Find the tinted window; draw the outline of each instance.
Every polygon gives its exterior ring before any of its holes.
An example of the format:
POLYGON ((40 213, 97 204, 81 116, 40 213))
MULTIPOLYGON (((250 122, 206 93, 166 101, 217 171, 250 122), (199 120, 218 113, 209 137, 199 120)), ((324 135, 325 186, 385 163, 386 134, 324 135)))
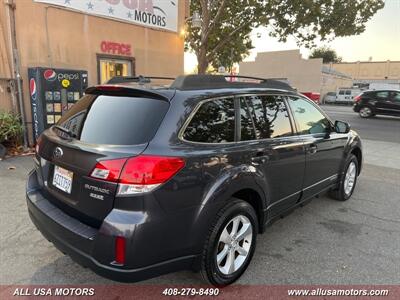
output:
POLYGON ((345 93, 342 89, 340 92, 339 90, 339 95, 344 95, 345 93))
POLYGON ((387 91, 378 91, 380 92, 376 92, 375 95, 377 98, 381 98, 384 99, 388 98, 389 94, 389 92, 387 91))
POLYGON ((313 104, 303 98, 291 97, 289 98, 289 102, 296 120, 298 128, 300 134, 307 134, 326 133, 331 129, 331 125, 329 121, 313 104))
POLYGON ((347 95, 351 95, 351 90, 346 90, 345 93, 347 95))
POLYGON ((253 117, 256 134, 256 138, 261 139, 288 136, 292 134, 291 125, 286 107, 281 96, 254 96, 246 98, 249 107, 251 116, 253 117))
POLYGON ((400 101, 400 92, 392 92, 392 99, 396 101, 400 101))
POLYGON ((140 98, 109 96, 100 95, 100 96, 87 95, 79 101, 61 118, 57 124, 68 129, 74 133, 81 141, 94 144, 127 145, 141 144, 147 142, 153 137, 169 106, 167 102, 160 100, 140 98))
POLYGON ((240 140, 254 140, 256 139, 255 130, 255 125, 250 115, 250 109, 247 99, 243 97, 241 98, 240 99, 240 109, 241 129, 241 135, 240 140))
POLYGON ((235 114, 234 109, 234 102, 233 98, 224 98, 226 99, 211 100, 203 103, 192 118, 183 135, 184 139, 189 141, 209 143, 232 142, 234 141, 235 124, 234 117, 235 114))

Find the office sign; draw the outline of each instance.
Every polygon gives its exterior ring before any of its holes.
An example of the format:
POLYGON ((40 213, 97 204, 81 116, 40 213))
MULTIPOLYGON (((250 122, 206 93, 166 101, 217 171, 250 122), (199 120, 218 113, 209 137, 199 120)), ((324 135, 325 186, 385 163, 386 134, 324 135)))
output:
POLYGON ((177 33, 178 4, 178 0, 94 0, 33 0, 36 2, 46 3, 81 12, 86 14, 115 19, 143 26, 172 31, 177 33))

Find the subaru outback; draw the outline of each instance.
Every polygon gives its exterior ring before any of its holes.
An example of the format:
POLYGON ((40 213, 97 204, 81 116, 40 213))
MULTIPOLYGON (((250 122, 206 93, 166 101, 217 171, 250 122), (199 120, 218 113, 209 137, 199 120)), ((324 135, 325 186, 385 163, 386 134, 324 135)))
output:
POLYGON ((272 222, 306 201, 325 192, 340 201, 349 200, 354 190, 362 165, 362 148, 359 136, 344 122, 331 120, 317 105, 297 92, 286 83, 265 79, 248 78, 241 81, 228 81, 224 75, 189 75, 176 78, 169 86, 150 86, 148 78, 133 78, 131 83, 123 78, 112 83, 88 88, 84 97, 79 101, 52 127, 44 131, 37 142, 34 169, 29 175, 26 192, 30 218, 43 235, 59 249, 80 264, 103 276, 119 281, 136 281, 179 270, 199 271, 210 284, 222 286, 230 284, 239 278, 249 265, 256 247, 256 237, 272 222))

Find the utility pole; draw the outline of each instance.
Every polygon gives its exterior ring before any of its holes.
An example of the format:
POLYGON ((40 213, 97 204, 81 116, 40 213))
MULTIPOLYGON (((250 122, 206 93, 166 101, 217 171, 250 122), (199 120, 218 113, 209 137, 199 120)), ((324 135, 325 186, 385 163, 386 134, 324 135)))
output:
POLYGON ((20 70, 20 62, 16 34, 15 13, 16 5, 14 0, 6 0, 5 3, 7 5, 9 12, 9 21, 11 42, 11 46, 12 64, 13 74, 16 81, 17 87, 17 95, 19 107, 19 111, 21 118, 23 129, 24 129, 23 134, 23 141, 24 149, 28 148, 28 139, 26 121, 22 89, 22 80, 20 70))

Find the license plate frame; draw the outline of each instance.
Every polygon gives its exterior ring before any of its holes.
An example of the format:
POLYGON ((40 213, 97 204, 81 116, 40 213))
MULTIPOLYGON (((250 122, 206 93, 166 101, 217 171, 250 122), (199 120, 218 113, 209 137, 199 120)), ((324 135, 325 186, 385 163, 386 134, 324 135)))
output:
POLYGON ((72 189, 73 177, 73 172, 55 165, 54 170, 53 176, 52 185, 58 189, 68 194, 71 194, 72 189))

